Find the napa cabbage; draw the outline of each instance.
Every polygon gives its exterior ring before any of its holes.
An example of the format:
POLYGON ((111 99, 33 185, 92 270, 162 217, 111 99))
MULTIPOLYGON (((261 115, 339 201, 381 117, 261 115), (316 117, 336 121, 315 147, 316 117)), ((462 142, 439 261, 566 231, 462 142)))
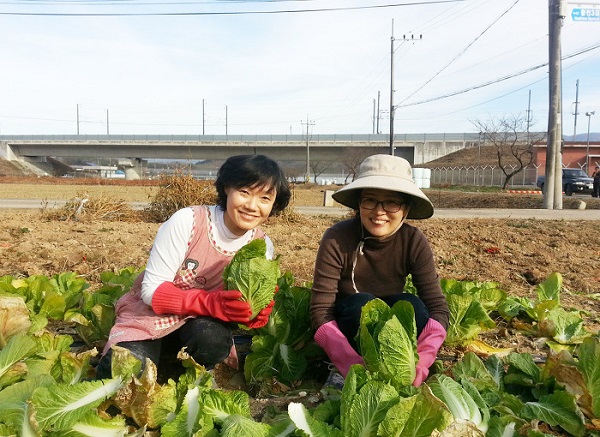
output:
POLYGON ((233 257, 231 261, 225 268, 223 274, 223 278, 226 288, 230 290, 239 290, 242 294, 241 300, 249 303, 252 312, 251 320, 255 318, 259 311, 266 307, 273 298, 276 288, 278 279, 280 275, 279 263, 278 259, 270 260, 266 258, 267 247, 265 239, 255 239, 241 248, 233 257))
POLYGON ((411 304, 405 301, 399 301, 390 308, 385 302, 379 299, 374 299, 362 307, 359 332, 357 337, 360 353, 368 370, 378 379, 389 382, 398 389, 412 385, 415 377, 415 369, 418 361, 416 329, 414 314, 414 309, 411 304))
POLYGON ((302 286, 293 286, 294 280, 290 273, 286 272, 279 282, 280 289, 274 298, 275 304, 267 325, 257 330, 257 334, 252 339, 251 353, 246 357, 244 367, 246 382, 266 381, 274 377, 285 383, 290 383, 301 378, 306 370, 309 358, 313 358, 323 353, 312 339, 314 332, 310 324, 309 310, 311 293, 310 288, 302 286))
MULTIPOLYGON (((457 381, 445 375, 435 375, 435 379, 428 384, 434 395, 445 403, 452 414, 455 421, 465 421, 469 422, 480 430, 482 437, 488 429, 489 411, 483 400, 479 395, 476 389, 472 388, 468 391, 457 381)), ((463 384, 470 385, 465 380, 463 384)))

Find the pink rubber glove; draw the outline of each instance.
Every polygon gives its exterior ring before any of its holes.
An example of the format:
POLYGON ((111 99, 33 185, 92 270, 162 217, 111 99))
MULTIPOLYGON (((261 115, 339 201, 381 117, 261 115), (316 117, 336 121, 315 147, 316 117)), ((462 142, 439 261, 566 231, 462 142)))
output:
POLYGON ((244 324, 249 328, 253 329, 257 329, 263 327, 268 323, 269 317, 272 312, 275 303, 272 299, 269 304, 257 314, 255 318, 244 324))
POLYGON ((205 290, 199 289, 182 290, 170 282, 163 282, 155 291, 152 298, 152 307, 155 313, 160 314, 194 315, 201 316, 207 316, 219 319, 226 322, 247 323, 250 321, 251 312, 249 303, 238 300, 243 295, 238 290, 217 290, 209 292, 205 290))
POLYGON ((435 361, 437 357, 437 353, 442 345, 446 337, 446 331, 441 324, 432 318, 430 318, 419 336, 417 340, 417 351, 419 356, 419 360, 416 366, 416 375, 412 385, 418 387, 426 380, 429 374, 429 368, 435 361))
POLYGON ((364 360, 352 347, 345 336, 340 330, 335 320, 321 325, 317 330, 314 336, 315 341, 326 353, 341 375, 345 378, 349 370, 351 365, 356 364, 364 365, 364 360))

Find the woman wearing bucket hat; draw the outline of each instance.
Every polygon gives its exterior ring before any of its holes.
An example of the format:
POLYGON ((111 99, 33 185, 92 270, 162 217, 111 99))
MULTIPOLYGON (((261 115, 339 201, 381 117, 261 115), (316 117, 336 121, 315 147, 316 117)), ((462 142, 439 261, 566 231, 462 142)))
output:
POLYGON ((336 201, 358 211, 356 217, 336 223, 324 233, 316 259, 311 299, 311 319, 315 330, 315 339, 344 378, 352 364, 363 364, 354 339, 359 329, 361 308, 369 301, 378 297, 391 306, 399 300, 406 300, 414 306, 417 329, 417 351, 419 356, 413 385, 419 386, 426 378, 446 335, 449 316, 448 304, 441 290, 431 247, 423 233, 412 225, 405 223, 405 219, 424 219, 433 216, 433 206, 427 197, 413 182, 411 165, 403 158, 381 154, 368 157, 361 164, 358 176, 354 181, 332 195, 336 201), (419 297, 404 292, 406 277, 410 274, 419 297))

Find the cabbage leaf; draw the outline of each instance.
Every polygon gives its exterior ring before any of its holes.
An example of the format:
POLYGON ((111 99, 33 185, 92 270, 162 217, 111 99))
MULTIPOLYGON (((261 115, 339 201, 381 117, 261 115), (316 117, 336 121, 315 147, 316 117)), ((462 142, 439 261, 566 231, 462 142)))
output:
POLYGON ((4 348, 10 338, 18 334, 27 332, 31 326, 31 322, 29 316, 29 311, 22 296, 12 295, 0 295, 0 349, 4 348))
POLYGON ((264 239, 255 239, 241 248, 233 257, 231 261, 225 268, 223 274, 223 278, 226 288, 230 290, 239 290, 242 294, 241 300, 249 303, 252 312, 251 320, 255 318, 259 311, 266 307, 273 298, 280 272, 278 259, 270 260, 266 258, 266 243, 264 239))
POLYGON ((593 412, 596 417, 600 417, 600 343, 597 338, 589 338, 584 340, 578 349, 579 357, 578 368, 583 376, 587 389, 592 400, 593 412))
POLYGON ((291 402, 288 406, 288 415, 293 422, 296 428, 302 432, 302 435, 313 437, 340 437, 344 435, 350 435, 348 434, 344 434, 339 430, 329 426, 327 424, 314 419, 304 405, 300 403, 291 402))
MULTIPOLYGON (((449 377, 439 373, 429 385, 433 394, 445 403, 452 414, 455 421, 469 421, 481 431, 483 436, 488 429, 489 413, 487 407, 479 396, 473 397, 460 383, 449 377)), ((470 390, 471 394, 476 391, 470 390)))
POLYGON ((291 383, 296 380, 301 379, 307 368, 308 359, 324 353, 312 340, 314 332, 310 324, 309 308, 311 291, 308 287, 290 285, 294 282, 291 273, 287 272, 279 280, 280 289, 274 298, 275 304, 267 325, 257 330, 257 334, 252 339, 251 353, 246 357, 244 367, 246 382, 266 381, 273 377, 286 383, 291 383))
POLYGON ((384 419, 380 424, 378 428, 378 435, 383 436, 405 436, 426 437, 434 435, 434 430, 443 431, 452 421, 452 416, 446 405, 439 399, 434 396, 426 383, 421 388, 421 393, 408 397, 399 399, 397 403, 388 410, 384 419))
POLYGON ((120 377, 109 380, 87 381, 72 385, 62 383, 39 387, 33 392, 32 401, 36 419, 41 429, 54 431, 69 430, 93 408, 98 407, 103 401, 112 396, 124 385, 120 377))

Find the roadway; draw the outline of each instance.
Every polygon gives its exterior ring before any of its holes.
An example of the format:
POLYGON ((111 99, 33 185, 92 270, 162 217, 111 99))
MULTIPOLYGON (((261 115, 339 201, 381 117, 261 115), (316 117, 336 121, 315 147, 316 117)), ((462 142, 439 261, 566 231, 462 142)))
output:
MULTIPOLYGON (((563 220, 600 220, 600 210, 585 209, 581 210, 577 209, 550 210, 546 209, 505 209, 499 208, 485 209, 481 208, 461 209, 447 209, 437 208, 432 218, 465 219, 481 218, 500 219, 540 219, 563 220)), ((0 199, 0 209, 33 210, 44 208, 59 208, 65 205, 66 201, 62 200, 54 200, 46 201, 39 199, 0 199)), ((330 215, 343 217, 349 213, 347 208, 331 206, 326 207, 306 206, 300 206, 295 209, 301 213, 312 215, 330 215)), ((131 202, 132 208, 140 210, 147 206, 147 202, 131 202)))

